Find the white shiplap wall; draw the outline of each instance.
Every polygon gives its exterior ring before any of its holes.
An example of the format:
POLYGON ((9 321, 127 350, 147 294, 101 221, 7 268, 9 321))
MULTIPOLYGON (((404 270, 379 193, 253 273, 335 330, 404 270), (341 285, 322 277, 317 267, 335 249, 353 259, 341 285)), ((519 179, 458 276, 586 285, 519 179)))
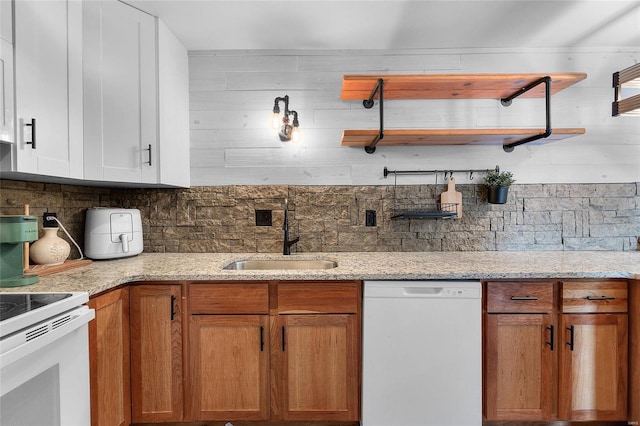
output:
MULTIPOLYGON (((497 50, 446 51, 440 50, 396 51, 190 51, 190 100, 191 184, 195 186, 270 184, 315 185, 365 185, 392 184, 394 179, 383 179, 382 172, 385 166, 392 170, 492 168, 496 165, 513 172, 519 183, 614 183, 640 181, 640 117, 611 117, 612 73, 640 62, 640 50, 640 49, 560 50, 555 49, 515 51, 497 50), (512 73, 587 72, 587 79, 552 97, 552 127, 585 127, 586 135, 548 144, 522 146, 507 154, 498 146, 379 147, 374 155, 366 154, 362 148, 341 147, 339 143, 342 131, 349 128, 378 128, 378 106, 366 111, 360 101, 343 101, 339 99, 343 74, 369 73, 419 74, 424 73, 512 73), (299 113, 302 141, 297 144, 281 143, 269 126, 274 98, 287 94, 290 98, 290 107, 299 113)), ((385 101, 385 128, 425 128, 544 127, 544 101, 539 99, 516 99, 509 108, 502 107, 498 100, 405 100, 385 101)), ((401 177, 398 183, 436 183, 433 176, 401 177)), ((458 183, 469 182, 468 176, 456 175, 458 183)))

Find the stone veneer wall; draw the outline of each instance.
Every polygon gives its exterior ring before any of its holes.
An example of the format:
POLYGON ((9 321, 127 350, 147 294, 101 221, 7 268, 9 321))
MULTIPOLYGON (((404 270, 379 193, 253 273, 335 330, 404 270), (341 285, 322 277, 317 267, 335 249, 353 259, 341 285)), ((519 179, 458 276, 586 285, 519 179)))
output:
POLYGON ((30 203, 32 214, 40 216, 46 211, 54 211, 79 244, 83 246, 84 214, 87 207, 106 206, 141 209, 143 222, 145 252, 282 252, 284 198, 289 198, 290 237, 300 236, 300 242, 293 246, 292 252, 375 251, 592 250, 638 250, 640 234, 640 183, 610 184, 552 184, 511 186, 507 205, 486 204, 486 191, 482 185, 458 185, 457 190, 463 193, 463 214, 461 219, 391 219, 392 212, 411 203, 432 210, 440 193, 447 189, 444 185, 378 186, 233 186, 195 187, 188 189, 115 189, 2 180, 1 187, 0 214, 22 214, 22 204, 30 203), (273 210, 273 226, 256 226, 254 210, 273 210), (377 227, 365 227, 365 210, 376 210, 377 227))

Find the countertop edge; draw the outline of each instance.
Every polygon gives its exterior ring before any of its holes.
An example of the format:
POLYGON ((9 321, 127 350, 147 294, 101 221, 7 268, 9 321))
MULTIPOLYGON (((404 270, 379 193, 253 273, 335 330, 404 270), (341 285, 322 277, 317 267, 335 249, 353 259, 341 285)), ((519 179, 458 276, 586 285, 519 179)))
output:
POLYGON ((94 261, 89 265, 39 278, 39 282, 28 286, 8 288, 0 288, 1 292, 35 292, 84 291, 94 295, 128 283, 140 281, 166 282, 173 281, 229 281, 320 280, 465 280, 518 279, 623 279, 640 280, 640 252, 522 252, 332 252, 285 255, 269 253, 144 253, 137 256, 123 259, 94 261), (338 263, 337 268, 322 270, 247 270, 235 271, 222 268, 234 261, 248 259, 331 259, 338 263))

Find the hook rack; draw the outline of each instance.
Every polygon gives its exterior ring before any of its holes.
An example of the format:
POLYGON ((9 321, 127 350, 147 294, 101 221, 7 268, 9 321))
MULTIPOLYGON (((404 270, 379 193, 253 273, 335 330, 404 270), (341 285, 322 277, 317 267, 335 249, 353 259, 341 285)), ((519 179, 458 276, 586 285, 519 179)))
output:
POLYGON ((494 169, 459 169, 427 170, 390 170, 385 166, 383 170, 383 174, 384 178, 387 178, 389 174, 399 175, 420 174, 432 174, 445 173, 445 179, 446 181, 447 175, 451 176, 455 173, 469 173, 471 181, 473 178, 473 173, 479 173, 490 172, 494 171, 499 173, 500 169, 497 164, 494 169))
POLYGON ((455 173, 469 173, 471 181, 473 178, 473 173, 482 172, 490 172, 494 171, 499 173, 500 169, 497 164, 494 169, 459 169, 437 170, 390 170, 385 166, 383 172, 385 179, 389 174, 393 174, 395 178, 394 187, 394 201, 393 212, 391 218, 396 219, 429 218, 433 219, 442 218, 453 218, 457 217, 457 204, 447 203, 436 203, 429 206, 425 204, 413 204, 409 206, 398 206, 396 193, 397 179, 397 175, 424 174, 435 174, 437 183, 437 173, 445 173, 445 181, 448 175, 450 178, 455 173))

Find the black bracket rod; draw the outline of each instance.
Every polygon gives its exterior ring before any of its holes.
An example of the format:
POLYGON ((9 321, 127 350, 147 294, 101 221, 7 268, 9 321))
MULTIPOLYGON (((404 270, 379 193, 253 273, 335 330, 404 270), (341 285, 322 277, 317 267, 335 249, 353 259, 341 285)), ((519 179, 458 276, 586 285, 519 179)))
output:
POLYGON ((453 173, 467 173, 471 174, 476 173, 490 172, 494 171, 499 173, 500 169, 498 165, 493 169, 454 169, 432 170, 389 170, 385 166, 383 170, 383 175, 385 179, 390 174, 398 175, 421 174, 432 174, 443 173, 453 175, 453 173))
POLYGON ((539 139, 546 138, 552 134, 551 123, 550 99, 551 99, 551 76, 545 76, 525 87, 520 89, 519 91, 506 98, 501 98, 501 103, 503 106, 507 106, 511 105, 512 100, 542 83, 545 83, 545 94, 546 116, 546 127, 544 133, 531 136, 522 139, 508 144, 503 144, 503 150, 506 152, 512 152, 516 146, 528 143, 539 139))
POLYGON ((384 138, 384 128, 383 121, 384 115, 384 83, 383 79, 378 79, 377 83, 368 99, 363 100, 363 106, 368 109, 372 108, 374 104, 374 98, 376 93, 379 92, 379 106, 380 126, 379 133, 374 140, 370 145, 364 147, 365 152, 371 154, 375 152, 377 143, 384 138))

